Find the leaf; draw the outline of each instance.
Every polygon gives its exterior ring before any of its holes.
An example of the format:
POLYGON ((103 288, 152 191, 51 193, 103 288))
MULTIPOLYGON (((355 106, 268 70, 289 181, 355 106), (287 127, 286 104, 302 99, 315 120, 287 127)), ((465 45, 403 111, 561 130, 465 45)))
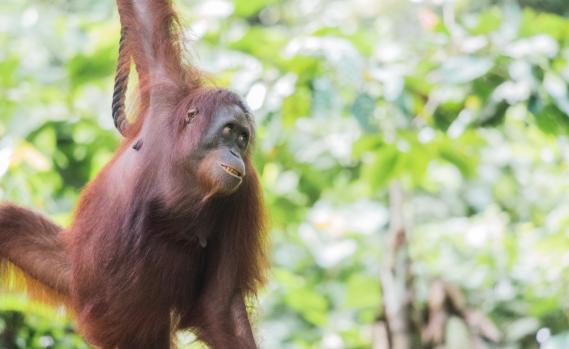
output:
POLYGON ((283 124, 287 127, 292 127, 297 119, 300 117, 306 117, 310 114, 311 102, 311 93, 309 89, 305 87, 298 87, 295 92, 291 95, 285 98, 282 105, 282 116, 283 124))
POLYGON ((377 152, 371 162, 363 166, 363 176, 369 184, 373 191, 383 187, 393 178, 399 173, 400 154, 396 147, 392 145, 381 147, 377 152))
POLYGON ((480 112, 477 120, 476 121, 477 126, 482 127, 494 127, 504 122, 505 118, 509 105, 507 102, 503 101, 495 102, 497 101, 488 102, 480 112))
POLYGON ((384 144, 382 140, 378 135, 374 134, 366 134, 361 137, 354 143, 352 147, 353 157, 359 159, 366 153, 371 151, 375 152, 384 144))
POLYGON ((567 89, 567 83, 559 76, 549 71, 545 76, 543 81, 543 85, 545 89, 549 94, 552 98, 556 105, 565 115, 569 117, 569 95, 567 89))
POLYGON ((427 171, 428 166, 433 158, 434 155, 431 146, 423 144, 414 144, 412 150, 405 154, 405 172, 409 174, 412 180, 415 185, 420 185, 423 181, 425 175, 427 171))
POLYGON ((31 135, 32 142, 36 148, 40 150, 44 154, 48 155, 54 153, 56 150, 56 133, 54 129, 48 127, 44 127, 36 133, 31 135))
POLYGON ((0 87, 7 87, 12 86, 16 84, 15 74, 14 74, 17 70, 20 64, 20 60, 16 57, 12 57, 8 58, 3 57, 0 61, 0 87))
POLYGON ((448 100, 441 103, 437 108, 434 113, 434 119, 436 127, 442 130, 446 131, 456 118, 464 107, 464 102, 461 100, 448 100))
POLYGON ((346 306, 354 308, 377 308, 381 302, 381 293, 379 285, 379 280, 375 278, 366 275, 354 274, 348 280, 346 287, 346 291, 345 300, 346 306))
POLYGON ((313 32, 312 35, 319 37, 337 37, 349 40, 358 51, 365 56, 369 56, 372 54, 375 47, 374 42, 376 35, 373 31, 363 30, 356 31, 352 32, 344 28, 338 27, 322 27, 313 32))
POLYGON ((4 312, 9 311, 16 311, 33 314, 45 318, 53 320, 62 321, 67 317, 60 312, 55 311, 54 308, 36 301, 31 300, 24 295, 3 290, 2 298, 0 300, 0 311, 4 312))
POLYGON ((262 28, 252 27, 247 30, 243 36, 230 44, 230 48, 251 54, 260 60, 266 63, 274 62, 280 60, 281 58, 279 54, 282 50, 284 46, 288 43, 288 39, 283 31, 271 28, 262 28))
POLYGON ((466 153, 464 150, 459 148, 452 144, 446 144, 438 150, 441 158, 447 161, 456 167, 461 173, 465 177, 471 177, 476 174, 477 166, 477 161, 471 155, 466 153))
POLYGON ((353 113, 364 132, 370 132, 375 131, 371 121, 375 107, 375 101, 369 94, 363 93, 357 96, 354 102, 351 107, 351 112, 353 113))
POLYGON ((325 297, 316 292, 312 289, 306 288, 296 289, 290 290, 285 296, 286 303, 299 313, 308 321, 317 326, 323 326, 327 321, 327 317, 328 303, 325 297))
POLYGON ((517 341, 521 340, 525 337, 530 336, 538 330, 540 325, 538 320, 532 317, 525 317, 518 319, 509 324, 505 332, 509 341, 517 341))
POLYGON ((495 31, 500 27, 502 20, 502 14, 497 7, 493 7, 483 12, 478 16, 478 20, 475 26, 471 30, 470 28, 470 33, 474 35, 482 35, 489 34, 495 31))
POLYGON ((530 9, 525 9, 523 12, 519 35, 521 37, 527 37, 535 35, 546 34, 560 41, 566 38, 567 34, 569 31, 569 22, 562 17, 556 15, 544 13, 537 13, 530 9))
POLYGON ((569 134, 569 117, 560 110, 553 104, 548 104, 543 108, 539 114, 534 114, 537 126, 543 131, 550 134, 556 135, 565 134, 569 134))
POLYGON ((276 278, 285 290, 285 302, 293 309, 303 316, 308 321, 315 325, 320 326, 324 325, 327 320, 326 314, 328 309, 328 302, 326 298, 317 292, 311 287, 300 277, 283 268, 278 268, 274 272, 276 278))
POLYGON ((235 13, 237 16, 248 17, 257 13, 262 9, 267 6, 273 4, 277 2, 276 0, 234 0, 233 2, 235 6, 235 13))
POLYGON ((116 58, 116 48, 112 46, 98 48, 95 52, 88 54, 79 54, 73 57, 67 66, 74 87, 77 87, 83 84, 91 83, 95 80, 108 77, 112 75, 115 68, 114 66, 116 58))
MULTIPOLYGON (((293 73, 298 76, 298 85, 307 84, 311 83, 317 76, 321 75, 322 71, 322 60, 312 56, 307 56, 299 54, 292 57, 288 59, 279 62, 282 69, 289 71, 293 73)), ((271 54, 274 55, 274 52, 271 54)))
POLYGON ((492 68, 494 64, 493 60, 485 57, 465 56, 458 56, 454 57, 450 57, 443 62, 441 67, 432 74, 431 78, 434 82, 441 83, 457 84, 470 82, 484 75, 492 68))

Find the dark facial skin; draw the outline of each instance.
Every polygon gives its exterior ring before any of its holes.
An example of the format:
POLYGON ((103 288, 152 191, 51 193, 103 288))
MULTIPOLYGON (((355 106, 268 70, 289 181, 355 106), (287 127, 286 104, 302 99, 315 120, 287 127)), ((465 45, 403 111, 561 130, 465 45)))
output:
POLYGON ((219 108, 214 115, 206 133, 203 137, 199 147, 208 153, 201 161, 198 172, 198 178, 206 178, 206 184, 210 189, 214 189, 217 194, 225 195, 233 193, 238 189, 246 174, 246 167, 243 159, 247 151, 252 131, 252 126, 248 116, 239 106, 233 104, 219 108))

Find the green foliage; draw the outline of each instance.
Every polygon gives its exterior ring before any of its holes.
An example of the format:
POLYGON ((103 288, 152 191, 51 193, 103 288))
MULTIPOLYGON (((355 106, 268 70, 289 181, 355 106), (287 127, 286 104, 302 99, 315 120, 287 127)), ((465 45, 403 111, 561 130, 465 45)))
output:
MULTIPOLYGON (((481 310, 496 323, 504 338, 491 348, 566 348, 569 344, 568 264, 569 186, 566 178, 569 149, 569 19, 554 13, 568 13, 566 2, 557 0, 512 2, 467 0, 455 2, 250 0, 185 1, 176 5, 192 18, 196 63, 218 78, 218 82, 241 93, 255 111, 259 135, 255 159, 270 214, 273 244, 271 282, 260 294, 257 328, 262 348, 370 348, 372 324, 383 311, 378 269, 387 248, 382 243, 389 219, 386 189, 395 178, 405 186, 411 254, 417 295, 412 305, 424 310, 430 283, 437 276, 453 282, 465 292, 468 305, 481 310)), ((109 115, 119 27, 111 1, 5 1, 0 6, 0 198, 46 211, 61 224, 68 223, 80 189, 108 162, 120 140, 109 115)), ((0 348, 86 348, 67 319, 18 295, 2 295, 0 302, 0 348)), ((467 325, 454 317, 447 325, 447 347, 467 348, 467 325)), ((197 347, 192 336, 181 334, 182 347, 197 347)))
POLYGON ((97 49, 96 51, 90 54, 79 54, 73 57, 67 64, 68 72, 72 85, 78 87, 84 84, 94 83, 99 79, 106 78, 114 72, 114 64, 116 61, 115 46, 110 46, 97 49))

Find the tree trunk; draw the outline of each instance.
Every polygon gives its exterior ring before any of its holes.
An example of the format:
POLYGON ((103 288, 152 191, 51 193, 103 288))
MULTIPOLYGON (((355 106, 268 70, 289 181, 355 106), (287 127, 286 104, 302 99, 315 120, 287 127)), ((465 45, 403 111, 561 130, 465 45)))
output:
POLYGON ((376 325, 376 329, 384 327, 387 331, 388 347, 383 344, 380 336, 374 335, 374 348, 397 349, 410 349, 412 345, 412 338, 411 303, 413 295, 412 279, 410 274, 411 264, 408 251, 408 242, 406 234, 404 211, 404 193, 399 182, 395 181, 391 184, 389 197, 390 201, 390 222, 385 245, 388 249, 385 255, 380 272, 380 278, 383 295, 383 307, 386 326, 379 321, 376 325))

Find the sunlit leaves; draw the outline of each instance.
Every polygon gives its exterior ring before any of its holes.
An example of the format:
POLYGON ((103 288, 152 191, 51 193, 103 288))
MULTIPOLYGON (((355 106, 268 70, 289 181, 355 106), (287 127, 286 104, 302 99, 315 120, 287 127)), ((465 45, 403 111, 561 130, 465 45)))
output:
POLYGON ((403 154, 394 146, 390 145, 381 148, 374 155, 370 161, 363 169, 363 176, 372 189, 376 190, 383 187, 392 179, 399 174, 402 168, 403 154))
POLYGON ((345 302, 348 307, 359 308, 376 309, 381 303, 379 283, 375 277, 366 276, 358 274, 354 274, 347 280, 346 289, 345 302))
MULTIPOLYGON (((232 87, 254 107, 259 136, 254 161, 261 177, 272 229, 274 274, 260 301, 267 306, 258 313, 257 326, 271 338, 260 339, 262 348, 370 348, 370 328, 382 309, 377 267, 386 247, 380 242, 388 221, 386 189, 393 180, 400 180, 408 194, 409 240, 418 292, 413 306, 424 307, 424 290, 433 276, 441 275, 463 288, 472 306, 485 310, 509 337, 495 347, 534 348, 537 337, 550 333, 542 348, 565 348, 562 331, 569 326, 566 315, 568 269, 566 232, 569 227, 568 183, 569 142, 568 101, 569 62, 567 18, 520 9, 512 2, 492 1, 493 7, 474 1, 438 1, 385 2, 378 17, 366 7, 367 1, 330 1, 218 0, 211 2, 181 1, 177 4, 191 28, 201 39, 188 44, 201 67, 205 66, 218 85, 232 87)), ((110 119, 110 100, 118 34, 118 18, 110 16, 112 1, 55 1, 40 12, 27 0, 0 3, 0 101, 0 189, 0 197, 46 211, 60 223, 67 225, 80 188, 104 166, 119 142, 110 119)), ((79 348, 75 338, 62 330, 66 324, 50 324, 31 315, 21 327, 25 337, 38 328, 37 337, 20 345, 29 348, 42 347, 38 337, 64 338, 54 348, 79 348)), ((464 347, 464 324, 454 318, 449 325, 448 346, 464 347)))
POLYGON ((12 147, 8 144, 4 144, 0 150, 0 179, 6 172, 11 162, 12 153, 13 151, 12 147))
POLYGON ((439 68, 432 74, 432 78, 435 83, 447 83, 454 84, 470 82, 486 74, 491 69, 494 64, 493 60, 491 58, 487 58, 472 56, 460 56, 454 57, 446 58, 439 68))
POLYGON ((564 40, 569 32, 569 23, 562 17, 556 15, 543 13, 539 13, 529 10, 524 10, 521 28, 520 33, 519 33, 521 37, 525 37, 540 34, 547 34, 558 40, 564 40))
POLYGON ((279 29, 273 28, 260 28, 252 27, 244 33, 244 35, 234 42, 230 44, 230 48, 248 53, 265 63, 273 63, 278 60, 287 41, 286 33, 279 29))
POLYGON ((12 57, 10 58, 5 58, 0 61, 0 86, 11 87, 17 82, 15 78, 18 66, 20 65, 18 57, 12 57))
POLYGON ((237 1, 234 1, 235 9, 235 15, 242 17, 247 17, 256 14, 260 10, 267 6, 276 2, 275 0, 249 0, 247 1, 241 0, 237 1))
POLYGON ((305 117, 309 115, 311 106, 312 98, 311 93, 309 89, 301 86, 297 88, 293 94, 287 97, 283 100, 282 107, 282 118, 283 124, 287 127, 292 127, 296 119, 300 117, 305 117))
POLYGON ((556 107, 552 105, 548 105, 537 115, 534 116, 537 124, 544 132, 550 133, 555 135, 560 134, 569 134, 569 119, 567 119, 567 114, 564 113, 556 107))
POLYGON ((68 64, 69 75, 75 87, 76 86, 87 83, 92 83, 99 79, 109 77, 114 71, 114 65, 116 58, 116 47, 102 47, 90 54, 80 54, 75 56, 68 64))
POLYGON ((281 269, 274 272, 276 278, 286 289, 285 300, 288 305, 303 316, 305 320, 317 326, 321 326, 325 324, 327 320, 325 314, 328 308, 328 302, 323 296, 315 291, 312 285, 307 284, 299 277, 286 270, 281 269))
POLYGON ((373 129, 372 121, 373 113, 375 109, 375 101, 370 95, 363 93, 365 94, 359 94, 354 102, 351 107, 351 111, 357 120, 361 127, 365 132, 371 132, 373 129))
POLYGON ((469 29, 472 35, 481 35, 490 34, 495 31, 499 28, 503 20, 503 16, 499 8, 490 8, 479 14, 476 25, 469 29))
POLYGON ((472 177, 476 174, 478 162, 476 151, 477 147, 483 144, 475 134, 467 133, 460 137, 454 138, 442 135, 435 136, 427 142, 423 142, 412 136, 403 135, 398 143, 392 144, 386 144, 369 137, 364 138, 354 146, 354 152, 361 155, 364 160, 362 166, 362 175, 372 192, 386 187, 393 179, 404 179, 414 186, 421 186, 425 184, 426 172, 431 161, 441 161, 446 162, 457 168, 465 178, 472 177))

